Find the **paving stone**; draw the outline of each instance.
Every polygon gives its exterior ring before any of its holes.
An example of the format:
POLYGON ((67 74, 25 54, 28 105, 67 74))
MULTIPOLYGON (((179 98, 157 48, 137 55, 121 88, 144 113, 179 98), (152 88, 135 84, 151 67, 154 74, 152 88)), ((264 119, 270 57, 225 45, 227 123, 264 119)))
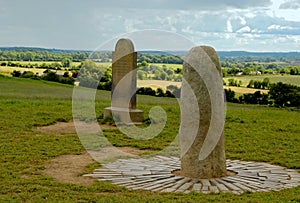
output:
POLYGON ((189 189, 193 184, 192 182, 189 182, 182 185, 182 186, 178 188, 175 192, 183 192, 189 189))
POLYGON ((212 192, 218 194, 216 193, 220 193, 220 192, 217 186, 209 186, 209 190, 212 192))
POLYGON ((112 163, 108 163, 101 168, 94 170, 92 174, 83 175, 98 179, 98 181, 111 181, 112 183, 124 186, 134 190, 140 189, 147 190, 165 192, 181 192, 188 193, 192 191, 207 193, 231 192, 235 194, 240 194, 246 191, 257 192, 255 191, 264 192, 272 190, 277 191, 281 189, 295 187, 300 185, 300 174, 296 171, 291 169, 287 169, 283 167, 275 166, 265 163, 248 162, 236 160, 226 160, 227 169, 237 173, 237 175, 227 177, 211 179, 192 179, 173 175, 172 171, 180 169, 180 159, 177 157, 167 157, 159 155, 148 159, 143 158, 139 159, 135 158, 131 159, 120 159, 112 163))
POLYGON ((155 186, 158 185, 163 184, 167 182, 175 182, 175 184, 177 179, 178 181, 178 178, 177 177, 173 177, 168 179, 163 179, 155 181, 156 182, 149 183, 145 185, 144 186, 145 189, 148 190, 147 188, 152 188, 154 186, 154 188, 156 188, 155 186))
POLYGON ((181 186, 192 179, 188 178, 183 178, 183 179, 176 182, 175 185, 172 186, 172 188, 168 188, 167 191, 169 189, 173 191, 175 191, 181 186))
POLYGON ((255 190, 251 188, 246 185, 245 185, 242 183, 233 183, 234 185, 240 188, 244 191, 246 191, 255 192, 255 190))
POLYGON ((223 184, 229 189, 233 191, 240 191, 242 190, 231 183, 227 182, 225 178, 225 181, 224 178, 220 178, 222 179, 218 179, 218 182, 221 182, 223 184))
POLYGON ((206 194, 210 193, 209 186, 207 185, 203 185, 201 191, 201 192, 206 194))
POLYGON ((203 186, 211 186, 211 184, 209 180, 207 179, 200 179, 200 183, 201 182, 203 186))
POLYGON ((197 183, 193 185, 192 191, 195 191, 200 192, 201 191, 202 185, 201 183, 197 183))
POLYGON ((241 182, 248 184, 256 185, 260 185, 262 183, 259 181, 254 181, 250 180, 240 177, 226 177, 226 180, 232 183, 236 183, 241 182))
POLYGON ((172 188, 170 187, 174 186, 175 182, 174 182, 167 184, 163 185, 160 187, 154 189, 151 191, 157 192, 161 192, 165 189, 168 188, 172 188))

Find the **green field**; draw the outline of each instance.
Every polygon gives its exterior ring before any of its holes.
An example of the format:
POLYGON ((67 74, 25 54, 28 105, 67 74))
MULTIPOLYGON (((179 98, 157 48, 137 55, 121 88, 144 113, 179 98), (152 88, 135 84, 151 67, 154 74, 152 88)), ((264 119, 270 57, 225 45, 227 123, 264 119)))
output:
MULTIPOLYGON (((49 125, 59 121, 68 121, 72 119, 72 95, 73 87, 44 81, 16 78, 9 78, 0 76, 0 160, 0 202, 42 202, 46 201, 53 202, 273 202, 300 202, 300 187, 275 192, 263 193, 247 193, 242 195, 224 194, 212 194, 208 195, 193 193, 189 194, 175 193, 160 193, 141 191, 131 191, 125 188, 113 185, 109 183, 95 181, 92 186, 87 186, 56 181, 53 177, 44 174, 45 164, 55 157, 68 154, 80 154, 84 149, 75 133, 59 135, 48 133, 39 133, 33 130, 33 126, 40 126, 49 125)), ((226 143, 226 152, 227 158, 254 161, 261 161, 296 169, 300 169, 300 127, 299 123, 300 111, 296 109, 279 109, 262 106, 231 104, 227 104, 227 110, 225 131, 226 143)), ((103 134, 116 146, 129 146, 141 149, 161 150, 174 138, 178 131, 180 110, 176 99, 144 96, 138 96, 138 108, 144 110, 146 115, 151 107, 159 105, 166 110, 168 117, 167 125, 160 135, 151 140, 145 141, 137 141, 127 137, 116 130, 108 130, 103 134)), ((109 106, 110 92, 97 91, 96 110, 98 118, 102 114, 103 108, 109 106)))
POLYGON ((280 82, 295 85, 300 86, 300 76, 294 75, 262 75, 258 76, 239 76, 231 77, 229 76, 223 79, 228 83, 228 79, 230 79, 232 78, 238 81, 241 80, 242 82, 242 86, 246 87, 249 83, 250 80, 254 80, 263 81, 264 78, 269 78, 271 83, 276 83, 280 82))
POLYGON ((178 69, 176 68, 182 69, 183 64, 182 66, 182 64, 169 64, 155 63, 151 63, 150 65, 158 66, 163 67, 161 66, 166 66, 168 68, 172 68, 173 70, 178 69))

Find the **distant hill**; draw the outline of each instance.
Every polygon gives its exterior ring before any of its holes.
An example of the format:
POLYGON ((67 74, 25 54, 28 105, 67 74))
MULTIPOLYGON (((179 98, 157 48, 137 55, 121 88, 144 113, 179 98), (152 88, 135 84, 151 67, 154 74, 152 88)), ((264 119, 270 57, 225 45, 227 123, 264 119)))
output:
MULTIPOLYGON (((220 60, 224 60, 237 59, 243 61, 254 61, 256 60, 261 61, 261 59, 268 59, 271 61, 280 61, 284 59, 300 61, 300 52, 257 52, 237 51, 217 51, 218 54, 220 58, 220 60)), ((90 53, 93 51, 89 50, 73 50, 57 49, 53 48, 51 49, 47 48, 27 47, 0 47, 0 51, 11 51, 24 52, 28 51, 35 52, 47 52, 55 54, 56 53, 60 54, 61 53, 73 53, 77 52, 86 53, 90 53)), ((182 57, 186 55, 188 51, 142 51, 144 50, 138 52, 141 54, 154 55, 159 55, 159 56, 163 55, 170 56, 172 55, 182 57)), ((104 50, 100 52, 110 52, 104 50)))
POLYGON ((273 58, 278 59, 282 58, 295 59, 299 59, 300 61, 300 52, 255 52, 237 51, 217 51, 218 54, 221 60, 228 58, 236 58, 247 57, 266 58, 273 58))
POLYGON ((28 51, 35 52, 42 52, 59 53, 67 53, 82 52, 89 53, 93 51, 85 50, 67 50, 63 49, 47 48, 30 47, 0 47, 0 50, 3 51, 11 51, 24 52, 28 51))

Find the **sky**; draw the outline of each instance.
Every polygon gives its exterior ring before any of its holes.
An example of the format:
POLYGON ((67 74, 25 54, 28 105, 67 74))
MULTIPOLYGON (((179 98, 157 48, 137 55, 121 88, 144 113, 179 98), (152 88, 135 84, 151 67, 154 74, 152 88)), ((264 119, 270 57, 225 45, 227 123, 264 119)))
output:
POLYGON ((95 50, 113 39, 117 39, 123 36, 132 37, 132 33, 139 36, 136 40, 142 43, 133 42, 140 49, 151 49, 157 47, 156 49, 184 49, 192 45, 207 45, 212 46, 218 51, 230 51, 237 50, 261 52, 271 51, 277 52, 300 51, 300 0, 176 0, 72 0, 0 0, 0 46, 25 46, 62 49, 95 50), (180 46, 181 42, 188 44, 188 46, 180 46), (153 39, 158 36, 162 36, 160 40, 153 39))

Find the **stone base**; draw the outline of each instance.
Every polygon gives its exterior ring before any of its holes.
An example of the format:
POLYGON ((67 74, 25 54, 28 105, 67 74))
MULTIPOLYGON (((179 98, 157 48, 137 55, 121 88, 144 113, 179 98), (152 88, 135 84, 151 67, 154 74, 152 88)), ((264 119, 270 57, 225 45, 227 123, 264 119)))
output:
POLYGON ((280 166, 276 166, 265 163, 260 163, 235 160, 226 160, 227 170, 228 170, 234 173, 226 177, 206 179, 194 179, 174 174, 173 172, 180 169, 180 160, 176 157, 167 157, 158 155, 149 159, 142 158, 120 159, 102 166, 103 168, 95 169, 93 173, 84 176, 93 177, 101 181, 110 181, 115 184, 126 187, 133 190, 145 190, 159 192, 178 192, 189 193, 193 191, 207 194, 208 193, 225 193, 230 192, 234 194, 241 194, 245 192, 259 192, 278 191, 284 189, 296 187, 300 185, 300 174, 295 170, 285 168, 280 166))
POLYGON ((113 115, 115 122, 122 122, 127 124, 136 123, 142 123, 144 119, 144 113, 142 110, 136 109, 119 108, 115 107, 108 107, 104 109, 104 118, 113 115))

